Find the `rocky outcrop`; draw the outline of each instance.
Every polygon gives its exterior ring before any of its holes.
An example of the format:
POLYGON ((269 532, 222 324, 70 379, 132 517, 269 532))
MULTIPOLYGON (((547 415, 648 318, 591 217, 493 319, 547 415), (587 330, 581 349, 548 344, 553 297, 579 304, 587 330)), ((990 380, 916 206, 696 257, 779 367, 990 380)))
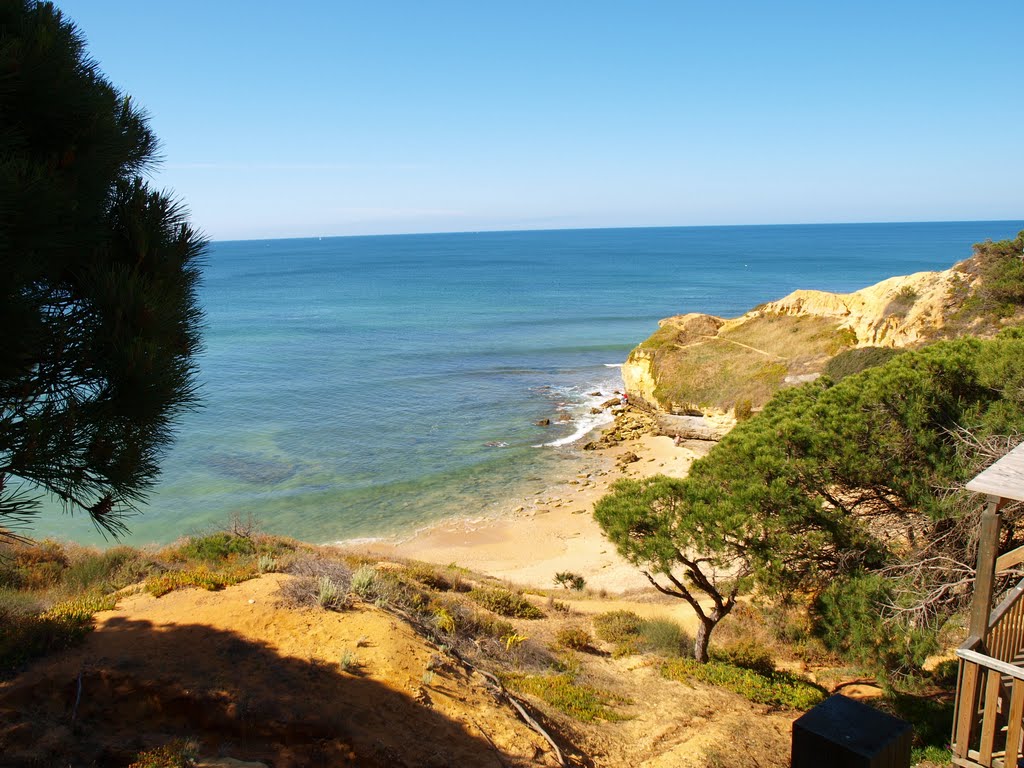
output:
POLYGON ((631 405, 627 405, 614 411, 614 421, 612 425, 601 433, 597 440, 589 442, 583 446, 584 450, 594 450, 608 447, 652 433, 657 431, 657 425, 653 416, 641 408, 631 405))
POLYGON ((667 413, 705 412, 708 408, 726 410, 761 406, 778 388, 814 380, 831 357, 848 348, 874 346, 903 347, 958 334, 947 326, 976 286, 976 272, 963 267, 969 260, 948 270, 893 277, 852 293, 842 294, 800 289, 781 299, 763 305, 739 317, 731 320, 693 313, 663 319, 654 335, 632 351, 621 370, 629 401, 649 410, 667 413))
POLYGON ((947 318, 958 306, 952 289, 963 277, 963 273, 951 269, 939 272, 921 272, 906 276, 893 277, 853 293, 839 294, 813 290, 797 290, 782 299, 764 305, 743 317, 773 315, 811 315, 833 318, 856 335, 856 345, 900 347, 915 344, 936 336, 943 329, 947 318))

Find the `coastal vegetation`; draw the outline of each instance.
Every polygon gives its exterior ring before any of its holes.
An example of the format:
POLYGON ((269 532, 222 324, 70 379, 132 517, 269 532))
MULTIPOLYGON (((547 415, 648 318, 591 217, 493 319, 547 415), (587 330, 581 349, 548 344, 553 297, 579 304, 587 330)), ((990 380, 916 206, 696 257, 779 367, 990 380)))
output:
MULTIPOLYGON (((743 594, 801 602, 811 611, 815 629, 830 648, 895 677, 919 671, 928 655, 939 650, 939 634, 970 596, 962 576, 974 563, 975 502, 957 488, 1024 434, 1024 341, 1012 328, 993 340, 966 339, 938 343, 903 354, 834 383, 829 378, 778 393, 758 415, 740 424, 682 479, 662 477, 618 481, 596 507, 594 516, 624 557, 638 565, 660 591, 688 601, 701 622, 693 656, 706 662, 710 632, 743 594)), ((1005 547, 1019 543, 1011 525, 1005 547)))
POLYGON ((13 537, 12 529, 37 514, 42 496, 56 497, 69 512, 85 512, 104 533, 125 532, 124 519, 152 488, 178 416, 197 402, 194 357, 200 346, 201 314, 195 294, 205 242, 191 226, 182 206, 143 181, 157 158, 157 142, 140 107, 104 79, 75 28, 49 3, 7 2, 0 11, 0 68, 5 74, 0 96, 0 174, 3 178, 0 229, 5 277, 0 286, 0 324, 4 335, 0 363, 0 539, 13 537))
POLYGON ((706 316, 687 316, 665 320, 658 331, 636 349, 631 357, 649 356, 656 386, 654 393, 657 402, 673 404, 680 408, 715 406, 732 409, 741 402, 761 407, 782 386, 787 376, 797 376, 819 369, 828 358, 848 347, 854 339, 841 329, 836 319, 811 316, 792 317, 769 314, 740 323, 707 322, 706 316))

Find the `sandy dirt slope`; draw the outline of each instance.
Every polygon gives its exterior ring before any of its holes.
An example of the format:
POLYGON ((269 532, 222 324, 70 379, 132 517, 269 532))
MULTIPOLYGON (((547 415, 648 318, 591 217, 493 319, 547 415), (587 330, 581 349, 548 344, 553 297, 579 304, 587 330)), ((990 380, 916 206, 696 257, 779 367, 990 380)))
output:
POLYGON ((280 608, 275 594, 284 575, 268 575, 216 593, 189 588, 158 599, 141 594, 122 599, 117 610, 98 614, 98 628, 80 648, 39 661, 20 677, 0 685, 0 760, 4 766, 124 765, 138 751, 182 736, 200 741, 203 754, 262 761, 277 768, 308 766, 511 766, 552 764, 542 740, 495 700, 482 679, 446 662, 424 677, 436 652, 402 622, 370 606, 340 613, 280 608), (350 673, 341 671, 339 661, 347 651, 355 657, 350 673), (80 674, 82 691, 75 709, 80 674))

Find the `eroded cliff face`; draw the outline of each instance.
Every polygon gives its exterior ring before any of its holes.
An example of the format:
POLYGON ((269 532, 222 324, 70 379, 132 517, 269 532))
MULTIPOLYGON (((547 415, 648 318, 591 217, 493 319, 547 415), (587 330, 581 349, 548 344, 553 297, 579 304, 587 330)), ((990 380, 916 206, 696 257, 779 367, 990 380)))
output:
POLYGON ((959 265, 948 270, 893 277, 852 293, 839 294, 813 290, 797 290, 783 298, 761 306, 740 317, 728 320, 694 313, 663 319, 655 334, 631 352, 621 371, 630 400, 656 410, 678 412, 690 409, 711 410, 761 405, 778 387, 813 380, 831 357, 847 348, 872 346, 905 347, 944 337, 948 321, 971 293, 974 277, 959 265), (723 396, 728 386, 715 386, 714 380, 730 376, 740 393, 733 397, 723 396), (746 386, 751 382, 768 382, 769 386, 746 386))
POLYGON ((775 302, 771 302, 744 316, 767 315, 813 315, 838 319, 840 325, 856 334, 856 346, 878 346, 901 347, 915 344, 937 336, 946 324, 946 319, 956 308, 954 285, 964 279, 964 274, 951 269, 939 272, 921 272, 906 276, 893 277, 853 293, 840 294, 811 290, 798 290, 775 302))

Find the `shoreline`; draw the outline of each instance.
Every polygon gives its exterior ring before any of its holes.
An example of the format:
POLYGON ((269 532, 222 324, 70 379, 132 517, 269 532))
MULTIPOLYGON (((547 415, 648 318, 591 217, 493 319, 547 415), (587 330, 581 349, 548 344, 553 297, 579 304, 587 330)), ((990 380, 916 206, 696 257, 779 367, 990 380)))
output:
MULTIPOLYGON (((500 578, 521 587, 552 588, 557 572, 570 572, 584 576, 588 589, 624 594, 636 591, 649 591, 649 583, 637 568, 620 557, 593 519, 593 506, 619 478, 641 478, 661 473, 677 477, 685 476, 694 460, 707 452, 711 444, 687 442, 677 446, 669 436, 646 434, 580 454, 573 475, 525 498, 510 499, 511 512, 488 518, 450 518, 425 527, 401 539, 337 543, 337 547, 358 549, 382 558, 406 558, 439 564, 453 564, 500 578), (628 453, 637 457, 626 463, 620 462, 628 453)), ((603 427, 601 433, 613 428, 617 421, 603 427)), ((577 441, 583 445, 596 431, 577 441)))

